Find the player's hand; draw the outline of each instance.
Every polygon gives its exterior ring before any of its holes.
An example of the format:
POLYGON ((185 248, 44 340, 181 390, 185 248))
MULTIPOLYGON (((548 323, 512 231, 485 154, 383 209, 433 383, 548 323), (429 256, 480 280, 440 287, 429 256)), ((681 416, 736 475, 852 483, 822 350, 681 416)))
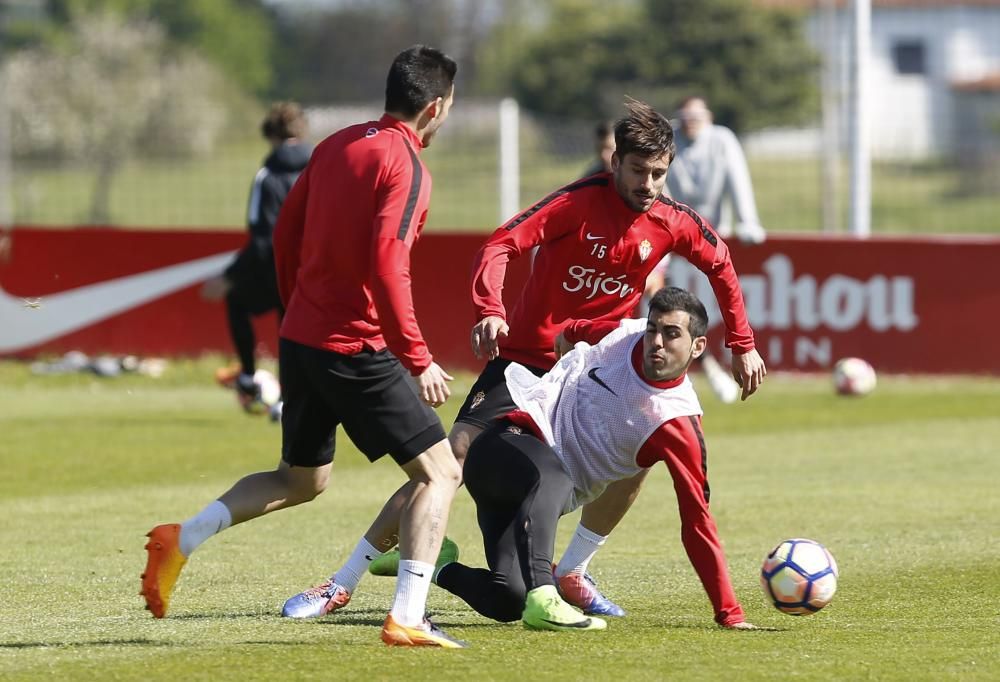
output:
POLYGON ((477 358, 492 360, 499 356, 499 338, 508 336, 509 327, 503 319, 497 316, 488 316, 475 325, 471 332, 471 342, 472 350, 477 358))
POLYGON ((229 280, 223 275, 219 275, 204 282, 200 292, 203 299, 213 301, 221 300, 227 295, 232 286, 229 280))
POLYGON ((743 354, 732 353, 732 370, 734 379, 742 388, 741 400, 745 400, 758 389, 767 373, 764 361, 755 349, 743 354))
POLYGON ((450 395, 450 390, 446 382, 454 379, 434 362, 416 378, 417 385, 421 399, 427 404, 433 407, 438 407, 445 403, 450 395))
POLYGON ((563 332, 562 331, 554 338, 553 350, 557 358, 560 358, 574 348, 575 345, 566 340, 563 332))
POLYGON ((737 239, 744 244, 751 245, 756 245, 764 243, 768 237, 765 228, 757 223, 738 223, 734 230, 737 239))

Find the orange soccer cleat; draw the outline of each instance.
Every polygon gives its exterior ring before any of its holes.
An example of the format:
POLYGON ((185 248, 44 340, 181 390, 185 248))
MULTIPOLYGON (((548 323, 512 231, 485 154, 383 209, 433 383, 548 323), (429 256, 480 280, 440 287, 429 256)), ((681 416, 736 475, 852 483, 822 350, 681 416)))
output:
POLYGON ((421 625, 412 627, 398 624, 390 614, 385 619, 381 635, 383 642, 391 646, 435 646, 443 648, 466 648, 466 643, 453 638, 435 626, 426 616, 421 625))
POLYGON ((181 571, 187 560, 179 548, 179 538, 181 526, 177 524, 163 524, 153 528, 147 535, 150 539, 145 548, 148 553, 145 571, 141 574, 142 586, 140 594, 146 600, 146 608, 157 618, 163 618, 166 614, 174 587, 181 571))
POLYGON ((231 365, 218 368, 215 372, 215 380, 221 387, 232 390, 235 387, 236 381, 240 373, 240 365, 231 365))

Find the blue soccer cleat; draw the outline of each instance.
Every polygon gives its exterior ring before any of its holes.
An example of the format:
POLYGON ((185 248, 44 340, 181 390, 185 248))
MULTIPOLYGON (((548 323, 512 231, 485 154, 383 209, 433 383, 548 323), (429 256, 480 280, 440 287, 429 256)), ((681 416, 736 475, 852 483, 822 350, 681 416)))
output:
POLYGON ((624 610, 601 593, 593 577, 588 572, 582 575, 572 573, 562 577, 555 577, 559 593, 566 602, 581 609, 587 615, 594 615, 620 617, 627 615, 624 610))
POLYGON ((350 602, 351 594, 348 590, 334 582, 332 579, 315 586, 288 599, 282 609, 282 617, 301 619, 320 617, 344 607, 350 602))

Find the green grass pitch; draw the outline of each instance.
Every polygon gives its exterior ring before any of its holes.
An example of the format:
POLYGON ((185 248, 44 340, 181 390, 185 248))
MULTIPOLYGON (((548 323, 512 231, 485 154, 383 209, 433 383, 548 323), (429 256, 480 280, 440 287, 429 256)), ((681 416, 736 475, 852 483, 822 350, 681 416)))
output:
MULTIPOLYGON (((341 562, 402 476, 389 460, 369 465, 341 438, 331 488, 315 502, 238 526, 210 540, 193 555, 177 587, 169 618, 157 621, 144 610, 138 593, 145 532, 156 523, 183 520, 248 472, 271 468, 278 460, 279 428, 239 412, 232 397, 211 384, 212 360, 174 364, 163 378, 31 377, 23 364, 0 363, 0 678, 78 680, 345 680, 976 679, 1000 678, 997 630, 1000 623, 1000 381, 968 378, 917 379, 882 377, 876 393, 864 399, 837 398, 824 378, 769 377, 761 393, 744 404, 723 407, 703 391, 713 509, 725 543, 735 587, 752 621, 773 630, 731 633, 713 626, 709 604, 681 547, 675 498, 665 468, 655 471, 634 508, 591 565, 603 589, 630 613, 601 633, 539 633, 482 619, 452 596, 432 587, 428 605, 437 622, 472 646, 462 651, 388 649, 379 641, 379 626, 391 601, 393 581, 368 575, 346 611, 320 620, 294 623, 276 615, 285 598, 323 578, 341 562), (798 536, 814 538, 828 546, 842 568, 839 591, 828 609, 807 618, 786 617, 764 603, 756 577, 764 555, 778 540, 798 536)), ((468 562, 483 563, 471 501, 462 490, 453 509, 450 530, 468 562)), ((576 516, 563 519, 557 553, 561 551, 576 522, 576 516)), ((460 401, 456 395, 441 414, 448 426, 460 401)), ((471 378, 458 379, 454 392, 463 396, 471 378)))

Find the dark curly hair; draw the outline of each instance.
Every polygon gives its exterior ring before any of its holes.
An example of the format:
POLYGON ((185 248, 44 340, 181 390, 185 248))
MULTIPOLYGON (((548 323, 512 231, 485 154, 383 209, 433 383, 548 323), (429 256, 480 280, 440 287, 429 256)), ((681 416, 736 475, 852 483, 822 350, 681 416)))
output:
POLYGON ((276 138, 281 140, 304 137, 307 130, 307 123, 304 113, 299 104, 287 101, 280 101, 272 104, 261 125, 261 133, 266 138, 276 138))
POLYGON ((625 105, 628 115, 616 122, 614 130, 618 158, 623 159, 628 153, 635 153, 647 158, 657 158, 668 153, 671 163, 676 152, 673 129, 668 119, 656 111, 650 105, 626 96, 625 105))

